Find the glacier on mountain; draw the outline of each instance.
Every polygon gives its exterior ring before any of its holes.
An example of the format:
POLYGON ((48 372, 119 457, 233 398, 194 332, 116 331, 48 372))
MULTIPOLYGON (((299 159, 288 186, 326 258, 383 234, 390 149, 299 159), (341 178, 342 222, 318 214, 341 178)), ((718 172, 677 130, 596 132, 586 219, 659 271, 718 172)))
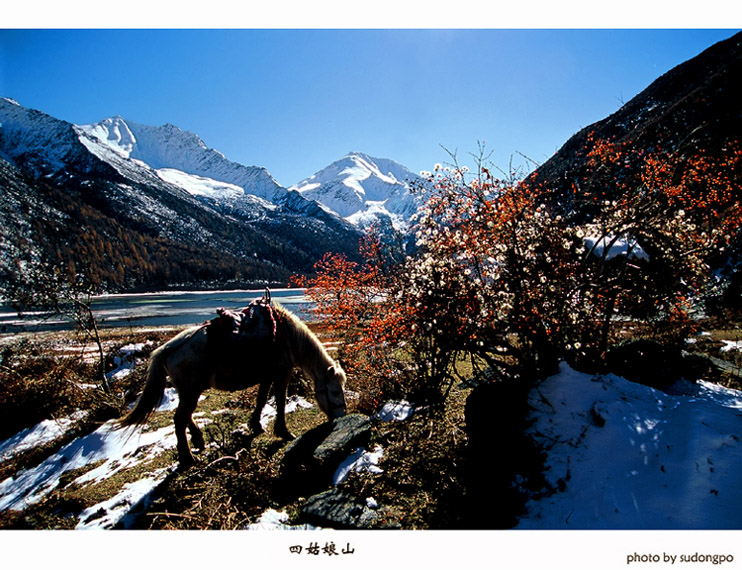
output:
MULTIPOLYGON (((276 204, 285 200, 287 191, 277 183, 264 167, 247 166, 228 160, 221 152, 210 148, 196 135, 170 124, 158 127, 143 125, 116 116, 90 125, 83 125, 78 127, 89 136, 122 157, 140 161, 156 171, 161 178, 177 185, 181 182, 185 182, 183 189, 192 193, 194 178, 175 176, 175 170, 185 174, 224 183, 225 194, 218 197, 224 200, 241 201, 247 193, 276 204), (236 187, 242 188, 242 192, 234 192, 236 187)), ((210 198, 217 197, 211 192, 210 198)))

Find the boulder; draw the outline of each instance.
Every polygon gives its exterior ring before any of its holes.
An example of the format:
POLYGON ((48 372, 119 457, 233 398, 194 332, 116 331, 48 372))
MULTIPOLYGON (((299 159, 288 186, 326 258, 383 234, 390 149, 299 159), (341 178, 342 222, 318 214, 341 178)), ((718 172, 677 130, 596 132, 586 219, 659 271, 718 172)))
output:
POLYGON ((328 527, 338 529, 362 529, 379 528, 379 511, 368 506, 367 502, 362 502, 352 496, 344 490, 335 487, 326 491, 313 496, 306 501, 301 510, 301 520, 313 525, 321 527, 328 527))
POLYGON ((641 338, 620 342, 609 349, 606 355, 606 363, 609 371, 628 380, 654 388, 670 392, 676 389, 678 380, 682 379, 694 383, 699 378, 709 373, 710 365, 704 358, 694 355, 686 354, 681 347, 674 345, 666 345, 654 340, 641 338))
POLYGON ((345 416, 323 424, 306 432, 287 446, 282 460, 281 477, 287 489, 297 496, 309 494, 331 485, 334 473, 342 461, 348 457, 354 449, 366 446, 370 440, 372 419, 362 414, 349 414, 345 416))

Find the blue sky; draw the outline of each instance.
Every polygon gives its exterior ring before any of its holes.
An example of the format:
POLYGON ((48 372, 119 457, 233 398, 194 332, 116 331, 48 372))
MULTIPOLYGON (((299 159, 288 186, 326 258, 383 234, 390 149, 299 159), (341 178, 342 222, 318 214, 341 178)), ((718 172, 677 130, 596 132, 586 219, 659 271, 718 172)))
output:
POLYGON ((0 94, 70 122, 84 125, 118 114, 131 121, 153 125, 169 123, 198 134, 206 144, 240 163, 264 166, 285 186, 296 183, 353 150, 396 160, 414 171, 427 170, 448 158, 441 145, 457 152, 462 163, 470 162, 469 154, 484 140, 494 162, 505 167, 513 153, 523 153, 542 163, 576 131, 609 115, 668 70, 733 34, 736 30, 572 29, 403 30, 399 29, 263 29, 224 30, 0 29, 0 94))

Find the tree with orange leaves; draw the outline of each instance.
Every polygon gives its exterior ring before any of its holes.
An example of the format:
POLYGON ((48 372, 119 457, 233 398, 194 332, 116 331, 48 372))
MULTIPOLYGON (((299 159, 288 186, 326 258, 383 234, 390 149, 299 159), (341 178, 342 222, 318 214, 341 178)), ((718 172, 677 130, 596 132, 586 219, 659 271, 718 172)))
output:
POLYGON ((579 366, 599 367, 608 348, 628 320, 654 334, 669 333, 677 339, 685 338, 690 322, 689 310, 700 300, 709 283, 709 255, 716 255, 738 236, 742 217, 739 182, 742 153, 732 144, 723 158, 678 156, 666 151, 631 152, 628 146, 591 138, 585 150, 587 170, 584 177, 575 181, 568 209, 554 201, 550 188, 533 175, 525 181, 497 179, 479 157, 476 171, 454 165, 428 174, 424 189, 426 199, 415 225, 416 249, 401 263, 384 267, 381 242, 372 239, 366 243, 366 265, 356 265, 336 256, 326 258, 317 265, 317 276, 304 284, 334 327, 350 335, 348 353, 376 383, 421 398, 446 397, 460 359, 465 358, 491 376, 539 378, 554 372, 560 358, 579 366), (588 180, 601 180, 600 190, 587 186, 588 180))

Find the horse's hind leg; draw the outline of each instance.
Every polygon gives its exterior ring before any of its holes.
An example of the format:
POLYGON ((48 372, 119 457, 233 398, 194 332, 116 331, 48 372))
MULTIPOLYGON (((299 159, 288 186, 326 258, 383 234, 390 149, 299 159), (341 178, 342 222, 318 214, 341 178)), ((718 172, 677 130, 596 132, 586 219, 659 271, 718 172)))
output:
POLYGON ((260 422, 261 414, 264 407, 267 401, 269 390, 271 385, 271 381, 264 381, 259 386, 256 402, 256 406, 250 420, 250 425, 251 429, 254 434, 260 434, 264 432, 264 430, 260 422))
MULTIPOLYGON (((186 468, 194 464, 195 460, 190 449, 186 433, 186 429, 192 425, 200 436, 200 443, 203 443, 203 437, 199 428, 195 424, 192 419, 192 415, 197 405, 199 394, 191 395, 185 397, 179 393, 180 400, 174 416, 175 432, 177 440, 177 448, 180 466, 186 468)), ((198 444, 198 435, 193 443, 198 444)), ((194 433, 192 428, 191 433, 194 433)))
POLYGON ((285 440, 293 440, 294 436, 289 430, 286 424, 285 415, 285 411, 287 388, 289 378, 289 374, 287 373, 274 383, 274 393, 276 401, 276 407, 277 413, 273 428, 275 435, 285 440))

